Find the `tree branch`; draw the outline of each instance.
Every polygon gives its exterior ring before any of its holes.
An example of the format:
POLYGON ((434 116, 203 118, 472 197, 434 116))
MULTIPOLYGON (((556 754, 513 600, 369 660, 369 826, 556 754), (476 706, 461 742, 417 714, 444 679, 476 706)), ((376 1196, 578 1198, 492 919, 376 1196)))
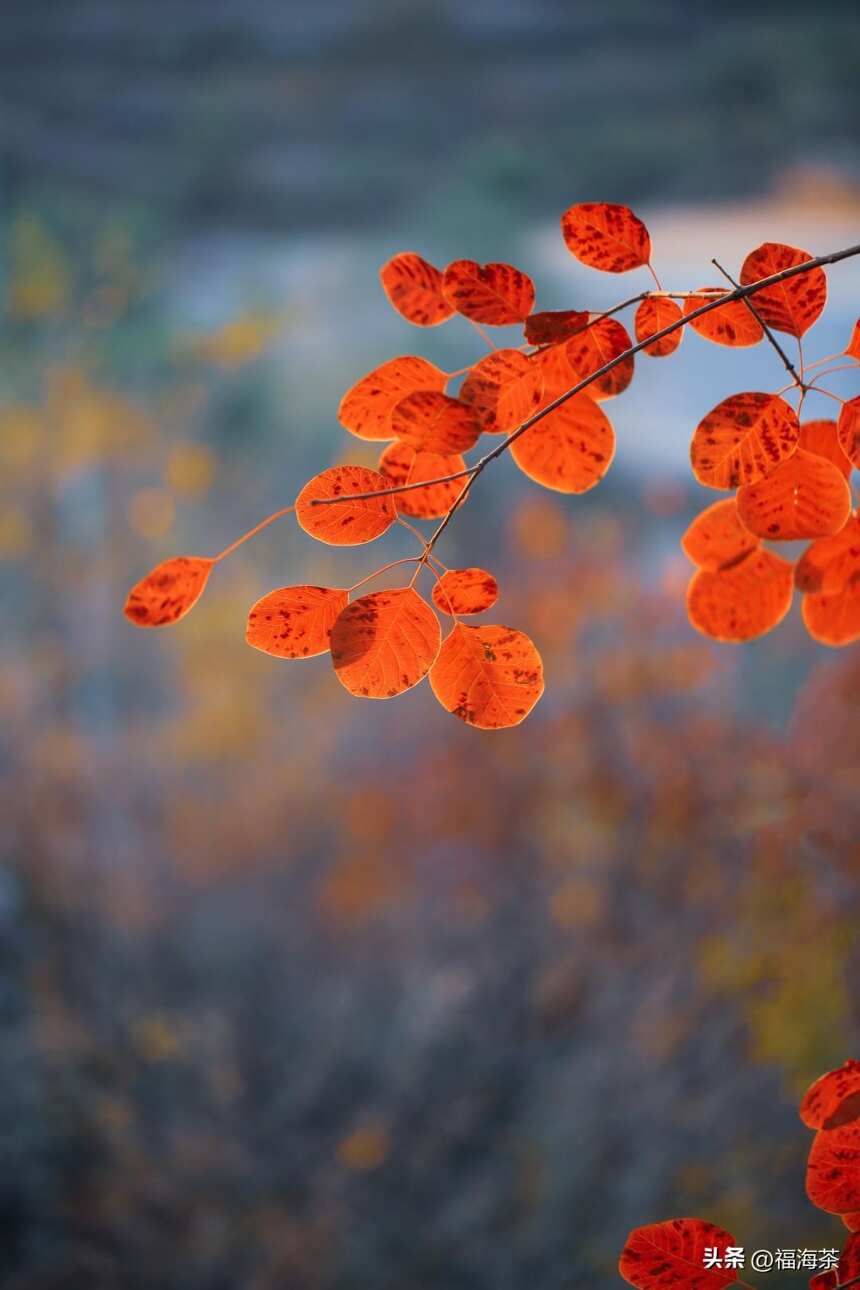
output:
MULTIPOLYGON (((745 299, 743 303, 762 328, 765 335, 783 362, 787 370, 802 391, 806 388, 801 378, 770 328, 765 322, 758 310, 750 299, 745 299)), ((735 288, 739 285, 715 258, 711 260, 715 266, 735 288)))

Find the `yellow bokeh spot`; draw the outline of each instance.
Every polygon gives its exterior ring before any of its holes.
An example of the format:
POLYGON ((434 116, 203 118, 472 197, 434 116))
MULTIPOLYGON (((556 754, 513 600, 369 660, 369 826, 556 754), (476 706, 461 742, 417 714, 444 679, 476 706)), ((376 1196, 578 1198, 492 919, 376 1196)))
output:
POLYGON ((9 310, 12 317, 27 321, 51 315, 62 309, 68 297, 70 285, 68 271, 59 246, 39 219, 33 216, 24 216, 14 221, 10 232, 9 247, 10 281, 8 298, 9 310))
POLYGON ((154 488, 144 488, 135 493, 129 501, 128 510, 128 522, 133 531, 145 538, 156 540, 169 532, 173 525, 175 516, 175 505, 172 495, 164 489, 154 488))
POLYGON ((196 497, 206 493, 211 486, 214 476, 216 460, 211 450, 203 444, 186 443, 178 445, 170 455, 165 468, 165 482, 174 491, 185 496, 196 497))
POLYGON ((170 1060, 178 1056, 181 1048, 180 1039, 176 1029, 167 1018, 159 1013, 138 1020, 132 1027, 132 1040, 137 1051, 146 1062, 155 1063, 170 1060))
POLYGON ((388 1132, 382 1124, 374 1123, 358 1128, 338 1143, 337 1153, 340 1163, 351 1170, 362 1172, 374 1170, 382 1165, 387 1157, 390 1149, 390 1141, 388 1132))
POLYGON ((29 517, 19 510, 0 511, 0 560, 15 560, 26 554, 32 546, 32 525, 29 517))
POLYGON ((40 451, 45 445, 45 425, 41 416, 33 409, 22 406, 8 406, 0 410, 0 465, 7 471, 22 470, 36 461, 40 451))
POLYGON ((259 358, 281 327, 280 319, 261 311, 249 311, 240 317, 228 323, 209 335, 192 342, 193 352, 199 357, 223 367, 236 367, 259 358))

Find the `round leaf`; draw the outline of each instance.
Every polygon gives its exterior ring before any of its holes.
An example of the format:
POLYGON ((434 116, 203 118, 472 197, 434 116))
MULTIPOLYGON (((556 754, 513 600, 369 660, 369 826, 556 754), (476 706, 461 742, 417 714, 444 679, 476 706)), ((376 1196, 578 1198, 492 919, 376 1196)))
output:
POLYGON ((741 521, 751 532, 762 538, 776 541, 824 537, 840 532, 847 520, 851 509, 851 494, 844 476, 834 464, 823 457, 799 449, 764 479, 742 486, 737 492, 737 506, 741 521))
MULTIPOLYGON (((803 336, 823 311, 827 296, 827 283, 824 271, 820 267, 787 279, 753 294, 751 299, 762 320, 771 328, 799 337, 803 336)), ((742 285, 748 285, 786 269, 804 263, 812 258, 806 251, 780 243, 766 242, 747 256, 741 270, 740 281, 742 285)))
POLYGON ((582 263, 605 272, 620 273, 645 265, 649 262, 651 251, 650 237, 644 223, 625 205, 588 202, 571 206, 561 217, 562 235, 569 250, 582 263))
POLYGON ((855 581, 851 581, 841 590, 829 595, 809 594, 804 597, 802 612, 804 623, 810 635, 819 643, 835 647, 841 647, 860 639, 860 576, 855 581))
POLYGON ((416 450, 447 454, 457 454, 472 448, 481 434, 481 426, 474 411, 458 399, 437 391, 415 391, 399 401, 392 412, 391 425, 396 437, 416 450))
POLYGON ((471 407, 480 419, 482 427, 488 433, 509 433, 534 413, 540 405, 544 390, 543 374, 541 368, 525 355, 514 349, 501 349, 488 355, 473 366, 460 390, 460 398, 471 407))
POLYGON ((380 700, 393 697, 413 687, 426 675, 439 651, 441 635, 439 621, 430 607, 413 588, 405 587, 368 594, 350 603, 334 623, 331 635, 331 654, 338 679, 351 694, 380 700))
POLYGON ((835 464, 846 479, 850 476, 852 465, 842 448, 839 440, 836 421, 827 419, 822 419, 802 423, 800 429, 799 448, 823 457, 835 464))
POLYGON ((596 403, 584 393, 571 398, 521 435, 510 447, 511 455, 525 475, 546 487, 564 493, 583 493, 596 485, 609 469, 615 452, 615 436, 611 423, 596 403))
POLYGON ((525 634, 510 628, 496 625, 470 626, 458 622, 445 640, 430 673, 430 684, 437 699, 443 707, 466 723, 481 729, 502 729, 519 724, 534 707, 543 692, 544 685, 542 661, 534 644, 525 634))
MULTIPOLYGON (((637 342, 641 342, 662 329, 678 321, 682 316, 682 312, 677 302, 667 297, 651 297, 642 301, 637 309, 634 320, 635 333, 637 342)), ((653 357, 665 357, 675 352, 680 345, 684 330, 680 327, 677 331, 645 347, 643 352, 653 357)))
POLYGON ((304 585, 280 588, 269 593, 256 602, 249 612, 246 630, 246 640, 249 645, 273 656, 293 659, 311 657, 328 652, 330 634, 333 623, 348 603, 348 592, 343 589, 304 585))
POLYGON ((481 568, 472 567, 465 569, 451 569, 446 571, 433 587, 432 598, 437 608, 448 615, 473 615, 483 613, 495 603, 498 597, 498 585, 494 576, 481 568))
MULTIPOLYGON (((688 325, 700 335, 711 342, 731 347, 748 347, 759 343, 765 335, 761 324, 745 303, 741 300, 728 302, 691 321, 688 325)), ((684 313, 689 314, 713 298, 707 295, 687 297, 684 306, 684 313)))
POLYGON ((837 429, 839 443, 844 453, 854 467, 860 468, 860 395, 846 402, 841 409, 837 429))
POLYGON ((718 641, 736 643, 752 640, 770 631, 787 614, 792 598, 792 565, 766 550, 756 550, 730 568, 718 571, 699 570, 692 578, 687 591, 688 616, 692 626, 704 635, 718 641))
POLYGON ((310 480, 296 498, 296 517, 299 525, 311 536, 330 545, 357 545, 374 540, 386 531, 396 518, 394 503, 388 495, 322 506, 314 506, 312 501, 368 492, 385 492, 390 485, 383 475, 364 467, 345 465, 327 469, 310 480))
POLYGON ((681 539, 682 548, 689 559, 702 569, 714 571, 731 567, 760 545, 760 539, 752 534, 741 521, 735 497, 718 500, 700 513, 691 523, 681 539))
MULTIPOLYGON (((632 346, 632 341, 625 327, 614 318, 603 318, 589 325, 587 329, 571 338, 565 345, 566 355, 577 381, 585 379, 609 361, 617 357, 632 346)), ((601 400, 616 396, 629 386, 634 372, 634 356, 629 356, 611 370, 595 380, 585 391, 592 399, 601 400)))
POLYGON ((635 1229, 628 1238, 619 1260, 619 1271, 624 1279, 640 1290, 719 1290, 736 1282, 737 1278, 733 1270, 719 1267, 709 1268, 705 1267, 705 1250, 715 1248, 722 1259, 728 1247, 737 1245, 736 1239, 723 1229, 697 1218, 682 1218, 652 1224, 635 1229))
POLYGON ((813 542, 797 563, 795 570, 795 586, 805 593, 819 593, 831 595, 842 590, 850 580, 860 577, 860 519, 853 515, 837 534, 813 542))
POLYGON ((810 1086, 800 1103, 799 1114, 804 1124, 815 1130, 828 1127, 828 1123, 848 1101, 854 1102, 860 1095, 860 1060, 847 1060, 842 1066, 823 1075, 810 1086))
POLYGON ((443 290, 446 298, 457 311, 475 322, 492 325, 503 325, 521 322, 530 314, 534 304, 535 294, 533 281, 524 273, 508 263, 489 263, 483 266, 474 260, 460 259, 448 265, 443 274, 443 290))
MULTIPOLYGON (((441 478, 463 471, 467 465, 461 455, 444 455, 426 452, 417 452, 409 444, 397 442, 387 445, 380 458, 379 471, 394 486, 441 478)), ((399 513, 422 519, 436 519, 446 515, 459 497, 468 481, 464 478, 392 495, 392 499, 399 513)))
POLYGON ((204 590, 214 562, 210 559, 200 557, 179 556, 167 560, 159 564, 130 590, 124 608, 125 616, 136 626, 146 628, 169 626, 181 619, 194 605, 204 590))
POLYGON ((392 306, 408 321, 418 326, 431 327, 443 323, 455 313, 454 307, 445 299, 442 290, 442 274, 437 268, 414 252, 406 252, 393 256, 380 270, 380 279, 384 290, 392 306))
POLYGON ((776 394, 744 392, 726 398, 702 419, 693 436, 691 444, 691 461, 694 475, 699 482, 710 487, 728 489, 764 478, 796 450, 800 425, 792 407, 776 394))
POLYGON ((433 364, 418 356, 401 356, 388 361, 361 378, 343 397, 339 406, 338 419, 345 428, 360 439, 375 441, 395 438, 391 425, 391 414, 397 403, 407 394, 417 390, 444 390, 447 380, 446 374, 433 364))

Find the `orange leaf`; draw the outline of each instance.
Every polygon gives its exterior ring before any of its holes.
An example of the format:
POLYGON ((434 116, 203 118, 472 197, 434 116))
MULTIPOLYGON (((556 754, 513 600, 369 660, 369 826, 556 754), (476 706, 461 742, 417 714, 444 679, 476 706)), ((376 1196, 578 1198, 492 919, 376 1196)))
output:
POLYGON ((641 1290, 719 1290, 736 1282, 737 1278, 732 1269, 705 1267, 705 1250, 716 1249, 721 1260, 728 1247, 738 1245, 733 1236, 712 1224, 696 1218, 681 1218, 640 1227, 630 1233, 619 1260, 619 1271, 624 1279, 641 1290))
POLYGON ((765 550, 758 550, 751 553, 730 568, 714 572, 699 569, 690 581, 687 593, 687 609, 691 625, 702 634, 718 641, 735 643, 752 640, 770 631, 787 614, 792 598, 792 564, 765 550))
POLYGON ((540 698, 544 688, 542 660, 534 644, 524 633, 504 626, 483 624, 474 626, 457 623, 446 638, 430 673, 430 684, 437 699, 443 707, 469 725, 482 729, 501 729, 517 725, 526 717, 540 698))
POLYGON ((853 1212, 845 1213, 840 1216, 843 1223, 850 1232, 856 1233, 860 1232, 860 1210, 853 1212))
POLYGON ((584 328, 588 323, 590 315, 587 311, 564 310, 562 311, 545 311, 533 314, 525 320, 524 333, 526 341, 534 345, 543 345, 562 341, 584 328))
POLYGON ((489 354, 474 365, 460 389, 460 398, 474 409, 487 433, 509 433, 535 412, 539 406, 543 395, 544 383, 542 370, 525 355, 515 349, 502 349, 489 354))
POLYGON ((332 624, 348 603, 348 590, 308 585, 300 585, 274 590, 256 602, 249 613, 246 631, 246 642, 251 646, 276 657, 296 659, 315 656, 328 652, 332 624))
POLYGON ((731 567, 760 546, 760 539, 748 531, 741 521, 735 497, 718 500, 695 517, 681 539, 682 548, 689 559, 703 570, 716 571, 731 567))
POLYGON ((828 1123, 839 1111, 843 1104, 860 1096, 860 1061, 849 1059, 840 1067, 824 1074, 811 1085, 802 1099, 799 1110, 800 1117, 805 1125, 815 1130, 830 1127, 828 1123))
POLYGON ((437 608, 448 615, 471 615, 483 613, 494 604, 498 597, 498 585, 494 576, 477 566, 465 569, 450 569, 433 585, 432 598, 437 608))
POLYGON ((314 500, 373 491, 384 492, 389 488, 388 480, 375 471, 361 466, 345 465, 330 468, 313 477, 303 488, 296 499, 296 517, 299 524, 310 536, 331 545, 358 545, 380 537, 397 518, 392 498, 385 496, 322 506, 311 505, 314 500))
POLYGON ((843 353, 860 361, 860 318, 855 323, 850 341, 843 353))
POLYGON ((414 252, 405 252, 394 256, 380 269, 380 277, 383 288, 392 306, 408 321, 418 326, 431 327, 444 322, 454 314, 455 310, 442 294, 442 274, 437 268, 414 252))
MULTIPOLYGON (((742 300, 723 305, 691 321, 689 325, 704 338, 712 342, 732 347, 744 347, 756 345, 764 336, 762 325, 742 300)), ((689 314, 713 298, 705 295, 686 298, 684 308, 685 314, 689 314)))
POLYGON ((572 367, 566 351, 566 342, 547 347, 532 354, 528 360, 540 370, 543 381, 543 394, 539 405, 543 407, 577 384, 579 379, 572 367))
POLYGON ((810 1153, 807 1166, 806 1187, 808 1197, 815 1206, 827 1212, 840 1215, 860 1208, 860 1123, 855 1121, 849 1124, 830 1129, 822 1129, 817 1132, 810 1153))
POLYGON ((136 626, 150 628, 172 625, 185 615, 197 601, 205 587, 214 562, 210 558, 179 556, 167 560, 159 564, 131 589, 128 595, 124 609, 125 616, 136 626))
POLYGON ((836 466, 825 458, 798 448, 795 453, 764 479, 742 486, 737 493, 738 513, 743 524, 759 537, 774 540, 793 540, 833 535, 843 528, 851 512, 851 495, 847 482, 836 466))
POLYGON ((850 476, 852 465, 842 448, 839 441, 836 421, 823 419, 801 423, 798 448, 814 453, 827 459, 837 466, 847 480, 850 476))
POLYGON ((840 413, 837 430, 840 446, 853 466, 860 468, 860 395, 844 403, 840 413))
POLYGON ((460 400, 437 391, 415 391, 399 401, 392 412, 391 425, 396 437, 419 451, 433 452, 447 455, 460 453, 474 446, 481 433, 481 426, 473 410, 460 400))
POLYGON ((799 424, 795 411, 780 396, 764 393, 746 392, 730 396, 709 412, 696 429, 691 442, 691 461, 694 475, 699 482, 710 487, 728 489, 764 478, 795 450, 799 434, 799 424))
MULTIPOLYGON (((425 479, 437 479, 463 471, 467 467, 463 456, 418 452, 406 443, 396 442, 387 446, 380 457, 379 468, 381 474, 395 486, 411 483, 418 483, 425 479)), ((467 482, 465 478, 393 495, 392 499, 398 512, 422 519, 442 518, 451 509, 467 482)))
POLYGON ((443 277, 443 290, 446 298, 460 313, 476 322, 492 325, 502 325, 522 322, 530 313, 534 304, 535 294, 533 281, 524 273, 507 263, 489 263, 483 266, 474 260, 462 259, 448 264, 443 277))
POLYGON ((841 647, 860 639, 860 575, 855 575, 855 580, 850 581, 843 589, 832 594, 809 594, 804 597, 802 611, 804 623, 810 635, 819 643, 835 647, 841 647))
POLYGON ((433 364, 418 356, 401 356, 388 361, 361 378, 344 396, 339 406, 338 419, 344 427, 359 438, 367 440, 387 440, 395 437, 391 424, 391 414, 396 404, 407 394, 417 390, 444 390, 447 379, 446 374, 433 364))
MULTIPOLYGON (((821 268, 815 268, 757 292, 751 298, 757 311, 766 324, 776 330, 800 337, 811 327, 824 309, 827 295, 827 284, 824 272, 821 268)), ((740 281, 742 285, 747 285, 791 267, 804 263, 812 258, 806 251, 779 243, 766 242, 747 256, 741 270, 740 281)))
POLYGON ((350 603, 334 623, 331 634, 331 652, 336 674, 346 689, 356 696, 378 699, 394 697, 414 686, 426 675, 439 652, 441 632, 438 620, 430 607, 412 587, 404 587, 368 594, 350 603))
MULTIPOLYGON (((586 330, 571 338, 565 345, 566 355, 578 380, 582 380, 631 347, 632 342, 628 332, 616 319, 604 318, 593 322, 586 330)), ((634 370, 634 357, 630 356, 589 386, 587 391, 592 398, 599 400, 612 397, 621 393, 631 382, 634 370)))
POLYGON ((608 272, 619 273, 643 266, 649 262, 651 251, 650 237, 643 222, 626 206, 606 203, 580 203, 570 207, 561 217, 562 234, 568 248, 575 257, 588 266, 608 272))
MULTIPOLYGON (((676 301, 666 297, 652 297, 642 301, 637 309, 634 320, 635 333, 637 342, 641 342, 662 329, 678 321, 682 316, 682 312, 676 301)), ((680 328, 675 332, 645 347, 644 352, 654 357, 662 357, 670 355, 679 347, 684 330, 680 328)))
POLYGON ((595 402, 583 393, 574 396, 521 435, 511 446, 511 456, 525 475, 548 488, 565 493, 583 493, 596 485, 609 469, 615 450, 615 436, 611 423, 595 402))
POLYGON ((795 570, 795 585, 803 592, 831 595, 841 591, 848 583, 860 573, 860 519, 852 515, 839 533, 813 542, 797 563, 795 570))

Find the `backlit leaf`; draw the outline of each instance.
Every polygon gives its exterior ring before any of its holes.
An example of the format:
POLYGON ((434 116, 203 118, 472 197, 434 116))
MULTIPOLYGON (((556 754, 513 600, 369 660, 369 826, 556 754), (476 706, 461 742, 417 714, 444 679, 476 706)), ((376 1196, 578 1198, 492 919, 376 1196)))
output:
POLYGON ((295 659, 315 656, 328 652, 330 634, 333 623, 348 603, 348 592, 344 589, 305 585, 278 588, 257 601, 249 612, 246 630, 246 641, 251 646, 276 657, 295 659))
POLYGON ((687 608, 691 625, 702 634, 714 640, 734 643, 752 640, 770 631, 787 614, 792 598, 792 564, 765 550, 756 550, 730 568, 717 571, 699 570, 690 581, 687 593, 687 608))
POLYGON ((356 696, 378 699, 391 698, 414 686, 426 675, 439 652, 441 633, 438 619, 430 607, 413 588, 404 587, 367 594, 350 603, 336 620, 331 633, 331 652, 336 674, 346 689, 356 696))
POLYGON ((836 1268, 815 1276, 809 1282, 810 1290, 835 1290, 860 1276, 860 1237, 851 1237, 845 1244, 836 1268))
POLYGON ((509 433, 535 412, 540 405, 544 388, 542 369, 525 355, 514 349, 501 349, 493 352, 474 365, 460 389, 460 399, 471 407, 480 419, 482 427, 487 433, 509 433))
POLYGON ((822 1129, 817 1132, 808 1159, 806 1181, 807 1194, 814 1205, 828 1213, 839 1214, 850 1212, 860 1208, 860 1122, 854 1122, 830 1129, 822 1129))
POLYGON ((850 341, 843 353, 860 361, 860 318, 855 322, 850 341))
POLYGON ((535 298, 534 285, 527 275, 510 264, 494 262, 482 265, 473 260, 461 259, 448 264, 443 276, 443 290, 446 298, 457 311, 475 322, 492 325, 502 325, 522 322, 531 312, 535 298))
POLYGON ((589 202, 572 205, 561 217, 562 234, 568 248, 575 257, 588 266, 608 272, 621 273, 645 265, 649 262, 651 251, 650 237, 644 223, 625 205, 589 202))
POLYGON ((799 1114, 804 1124, 813 1129, 825 1128, 831 1119, 849 1099, 855 1099, 860 1093, 860 1060, 847 1060, 842 1066, 823 1075, 810 1086, 800 1103, 799 1114))
POLYGON ((458 623, 446 638, 430 673, 430 684, 437 699, 443 707, 466 723, 481 729, 501 729, 517 725, 525 718, 539 700, 544 688, 542 660, 534 644, 524 633, 503 626, 482 624, 474 626, 458 623))
POLYGON ((587 325, 590 317, 588 311, 566 310, 546 311, 531 314, 526 320, 524 326, 524 334, 527 342, 534 345, 544 345, 563 341, 587 325))
POLYGON ((799 423, 793 408, 776 394, 745 392, 726 398, 702 419, 691 441, 691 461, 694 475, 699 482, 710 487, 728 489, 764 478, 795 451, 799 435, 799 423))
MULTIPOLYGON (((631 347, 632 341, 625 327, 614 318, 603 318, 591 324, 586 330, 571 338, 565 345, 566 356, 578 380, 586 378, 605 364, 631 347)), ((634 370, 634 356, 629 356, 586 388, 592 399, 600 400, 618 395, 631 383, 634 370)))
POLYGON ((124 609, 125 616, 137 627, 151 628, 172 625, 185 615, 197 601, 205 587, 214 562, 208 558, 180 556, 166 560, 157 566, 132 588, 128 595, 124 609))
MULTIPOLYGON (((640 342, 666 327, 678 321, 682 316, 682 312, 677 302, 667 297, 649 297, 641 302, 636 311, 634 322, 636 341, 640 342)), ((677 331, 645 347, 644 352, 654 357, 664 357, 673 353, 680 345, 684 329, 680 327, 677 331)))
POLYGON ((493 575, 476 566, 464 569, 448 569, 433 586, 432 597, 437 608, 449 615, 471 615, 486 612, 498 599, 498 584, 493 575))
POLYGON ((804 597, 802 611, 804 623, 810 635, 820 643, 838 648, 860 639, 860 573, 842 589, 832 594, 809 594, 804 597))
MULTIPOLYGON (((742 300, 729 302, 691 321, 689 325, 702 337, 712 342, 732 347, 745 347, 757 344, 764 336, 762 325, 742 300)), ((684 305, 685 314, 689 314, 713 298, 707 295, 688 297, 684 305)))
POLYGON ((391 425, 396 437, 421 452, 434 452, 448 455, 461 453, 473 447, 481 432, 481 425, 474 411, 461 400, 437 391, 416 391, 407 395, 396 404, 391 416, 391 425))
POLYGON ((726 1231, 700 1219, 682 1218, 640 1227, 630 1233, 619 1260, 619 1271, 624 1279, 641 1290, 720 1290, 737 1282, 735 1272, 729 1268, 705 1268, 705 1250, 716 1249, 722 1257, 728 1247, 737 1245, 736 1239, 726 1231))
POLYGON ((583 493, 598 483, 608 470, 615 452, 615 436, 611 423, 596 403, 583 393, 574 396, 521 435, 511 446, 511 455, 524 474, 544 486, 563 493, 583 493))
MULTIPOLYGON (((751 298, 757 311, 766 324, 776 330, 800 337, 811 327, 824 309, 827 295, 826 277, 822 268, 815 268, 757 292, 751 298)), ((806 262, 812 258, 806 251, 780 243, 766 242, 747 256, 741 270, 740 281, 742 285, 748 285, 786 269, 806 262)))
POLYGON ((851 511, 851 494, 844 476, 834 464, 822 457, 798 448, 794 455, 784 461, 770 475, 752 484, 743 485, 737 492, 738 513, 743 524, 759 537, 772 540, 793 540, 828 536, 839 532, 845 524, 851 511))
POLYGON ((752 534, 741 521, 735 497, 718 500, 694 518, 681 539, 682 548, 689 559, 702 569, 714 571, 730 567, 752 551, 760 546, 760 539, 752 534))
POLYGON ((418 356, 401 356, 388 361, 361 378, 342 398, 338 412, 338 419, 345 428, 358 437, 367 440, 388 440, 395 437, 391 425, 391 414, 396 404, 407 394, 417 390, 432 390, 443 391, 447 380, 446 374, 433 364, 418 356))
POLYGON ((841 448, 853 466, 860 468, 860 395, 846 402, 841 410, 838 422, 838 437, 841 448))
POLYGON ((799 448, 814 453, 827 459, 837 466, 846 479, 850 476, 852 464, 843 450, 839 441, 836 421, 823 419, 802 423, 800 429, 799 448))
POLYGON ((529 361, 540 370, 543 382, 543 392, 540 403, 541 407, 545 406, 577 384, 579 379, 573 368, 567 355, 566 343, 549 346, 530 355, 529 361))
MULTIPOLYGON (((394 487, 427 479, 438 479, 465 470, 466 464, 463 456, 418 452, 409 445, 398 441, 388 445, 380 456, 379 471, 394 487)), ((467 483, 466 477, 443 484, 438 484, 393 495, 392 499, 398 512, 417 518, 426 519, 442 518, 451 508, 467 483)))
POLYGON ((842 590, 848 582, 860 573, 860 519, 852 515, 839 533, 813 542, 797 563, 795 570, 795 585, 803 592, 831 595, 842 590))
POLYGON ((329 468, 309 480, 296 498, 296 517, 299 524, 310 536, 331 545, 358 545, 375 539, 385 532, 397 516, 393 501, 388 495, 330 505, 312 505, 314 500, 368 492, 385 492, 390 484, 380 473, 361 466, 344 465, 329 468))
POLYGON ((442 323, 452 316, 455 310, 442 293, 442 274, 439 270, 415 252, 405 252, 394 256, 380 269, 380 279, 384 290, 392 306, 408 321, 418 326, 431 327, 442 323))
POLYGON ((860 1210, 854 1212, 846 1213, 841 1215, 841 1219, 848 1230, 854 1233, 860 1232, 860 1210))

